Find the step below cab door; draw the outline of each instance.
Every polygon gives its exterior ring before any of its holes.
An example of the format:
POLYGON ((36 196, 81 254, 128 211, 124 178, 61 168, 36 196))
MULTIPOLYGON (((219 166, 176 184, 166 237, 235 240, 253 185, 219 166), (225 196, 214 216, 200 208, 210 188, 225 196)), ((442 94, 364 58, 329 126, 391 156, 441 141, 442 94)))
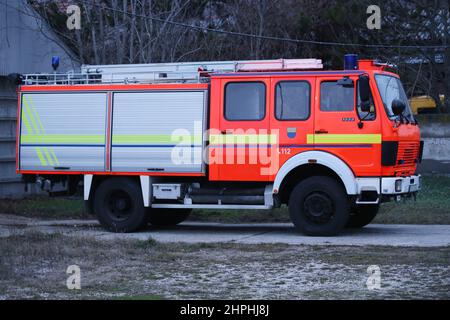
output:
POLYGON ((324 150, 337 156, 347 163, 357 176, 371 176, 379 174, 381 139, 380 127, 376 110, 372 97, 370 101, 370 112, 362 112, 359 99, 357 75, 350 75, 346 77, 333 75, 328 77, 317 77, 316 82, 316 103, 314 133, 308 136, 308 142, 314 144, 316 150, 324 150))
POLYGON ((271 137, 269 129, 268 103, 270 99, 270 78, 229 77, 227 78, 212 78, 211 86, 210 128, 208 154, 210 180, 233 181, 268 181, 270 177, 269 173, 271 152, 271 137))

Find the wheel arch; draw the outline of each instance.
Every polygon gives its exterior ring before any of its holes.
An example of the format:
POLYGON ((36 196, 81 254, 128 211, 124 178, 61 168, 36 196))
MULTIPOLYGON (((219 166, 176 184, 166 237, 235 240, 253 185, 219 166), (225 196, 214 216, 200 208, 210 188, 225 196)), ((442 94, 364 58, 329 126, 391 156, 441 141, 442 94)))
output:
POLYGON ((341 159, 330 153, 322 151, 306 151, 294 156, 284 163, 276 175, 273 186, 273 194, 279 194, 282 202, 286 202, 286 199, 292 190, 294 185, 302 179, 313 176, 320 175, 331 176, 340 182, 344 187, 348 195, 352 195, 357 194, 357 185, 354 173, 348 165, 341 159))
POLYGON ((139 183, 143 194, 144 205, 148 206, 148 202, 146 201, 148 192, 148 188, 149 184, 148 183, 149 179, 145 176, 133 176, 111 175, 103 175, 85 174, 83 177, 83 186, 84 192, 83 197, 85 202, 86 210, 89 212, 93 212, 92 207, 92 203, 96 190, 100 184, 106 180, 115 178, 120 177, 125 177, 133 180, 139 183))

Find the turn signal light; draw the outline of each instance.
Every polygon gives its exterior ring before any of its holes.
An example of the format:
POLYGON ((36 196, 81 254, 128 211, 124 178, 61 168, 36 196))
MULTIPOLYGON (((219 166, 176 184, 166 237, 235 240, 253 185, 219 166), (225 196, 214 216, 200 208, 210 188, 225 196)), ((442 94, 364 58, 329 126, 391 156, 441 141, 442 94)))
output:
POLYGON ((401 192, 402 190, 402 180, 398 179, 400 180, 396 180, 395 183, 395 192, 401 192))

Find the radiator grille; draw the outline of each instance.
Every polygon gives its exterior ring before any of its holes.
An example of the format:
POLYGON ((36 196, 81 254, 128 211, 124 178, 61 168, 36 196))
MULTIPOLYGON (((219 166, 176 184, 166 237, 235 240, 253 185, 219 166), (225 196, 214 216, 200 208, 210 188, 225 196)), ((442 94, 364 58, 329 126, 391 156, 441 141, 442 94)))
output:
POLYGON ((397 164, 398 167, 407 167, 414 166, 418 161, 420 147, 420 143, 418 142, 400 142, 398 147, 397 164))

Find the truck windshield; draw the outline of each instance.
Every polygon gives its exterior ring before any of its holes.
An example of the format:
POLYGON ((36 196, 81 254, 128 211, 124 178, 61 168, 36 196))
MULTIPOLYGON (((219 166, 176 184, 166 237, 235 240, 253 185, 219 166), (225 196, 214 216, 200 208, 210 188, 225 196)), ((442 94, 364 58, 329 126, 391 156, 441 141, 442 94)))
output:
POLYGON ((412 114, 407 97, 401 82, 399 78, 393 76, 378 74, 375 75, 376 81, 378 88, 380 94, 387 114, 391 119, 396 117, 392 111, 392 100, 397 99, 404 103, 406 107, 403 113, 403 117, 412 122, 416 122, 412 114))

